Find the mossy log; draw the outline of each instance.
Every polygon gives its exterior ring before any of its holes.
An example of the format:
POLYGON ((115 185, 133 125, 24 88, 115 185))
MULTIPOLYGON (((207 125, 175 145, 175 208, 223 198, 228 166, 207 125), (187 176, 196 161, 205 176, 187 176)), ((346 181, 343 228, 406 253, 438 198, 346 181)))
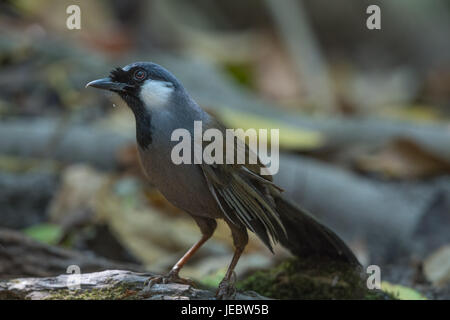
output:
MULTIPOLYGON (((44 300, 153 300, 199 300, 214 299, 215 294, 215 290, 200 289, 189 285, 173 283, 163 284, 154 284, 151 288, 145 287, 145 280, 153 274, 147 273, 137 273, 129 271, 117 270, 108 270, 94 273, 61 275, 56 277, 36 278, 22 278, 11 280, 0 281, 0 299, 21 299, 44 300)), ((253 292, 246 292, 244 293, 237 293, 236 299, 245 300, 253 300, 268 299, 253 292)))
POLYGON ((366 285, 366 276, 359 270, 340 262, 313 258, 306 259, 290 258, 281 263, 277 266, 267 270, 258 271, 252 275, 238 283, 238 287, 242 290, 253 290, 265 296, 275 299, 331 299, 335 300, 340 299, 356 299, 361 300, 372 299, 392 299, 391 296, 379 290, 369 290, 366 285))
MULTIPOLYGON (((175 283, 161 284, 154 284, 151 288, 145 287, 145 281, 152 273, 139 273, 121 270, 107 270, 100 272, 79 274, 65 274, 54 277, 36 278, 22 278, 0 281, 0 299, 66 300, 145 300, 199 300, 214 299, 216 289, 199 288, 188 285, 175 283)), ((246 279, 238 283, 238 292, 235 298, 240 300, 279 299, 394 299, 391 295, 378 290, 370 290, 365 287, 365 279, 359 273, 349 269, 344 265, 331 262, 310 264, 311 261, 305 260, 301 262, 297 258, 292 258, 269 270, 257 272, 246 279)))

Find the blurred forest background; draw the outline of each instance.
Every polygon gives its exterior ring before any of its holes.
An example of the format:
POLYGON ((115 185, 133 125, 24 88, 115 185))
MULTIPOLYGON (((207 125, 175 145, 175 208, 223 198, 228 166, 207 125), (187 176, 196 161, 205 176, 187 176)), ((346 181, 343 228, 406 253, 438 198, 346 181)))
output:
MULTIPOLYGON (((138 163, 134 139, 134 119, 129 109, 115 96, 84 88, 86 82, 105 76, 112 68, 136 61, 154 61, 172 71, 185 85, 197 102, 231 128, 280 128, 281 170, 274 178, 290 198, 313 213, 338 233, 354 251, 363 265, 378 264, 386 286, 399 285, 414 289, 418 297, 450 299, 450 2, 443 0, 352 1, 298 0, 229 0, 101 1, 11 0, 0 2, 0 279, 24 276, 47 276, 65 273, 68 265, 77 263, 83 272, 114 268, 165 272, 200 235, 192 219, 170 205, 143 177, 138 163), (66 8, 74 3, 81 7, 81 30, 68 30, 66 8), (372 3, 381 7, 381 30, 368 30, 366 9, 372 3)), ((182 275, 216 285, 223 275, 232 253, 231 237, 227 228, 221 223, 215 235, 183 270, 182 275)), ((273 266, 288 255, 279 247, 274 257, 252 234, 250 243, 236 270, 242 278, 258 269, 273 266)))

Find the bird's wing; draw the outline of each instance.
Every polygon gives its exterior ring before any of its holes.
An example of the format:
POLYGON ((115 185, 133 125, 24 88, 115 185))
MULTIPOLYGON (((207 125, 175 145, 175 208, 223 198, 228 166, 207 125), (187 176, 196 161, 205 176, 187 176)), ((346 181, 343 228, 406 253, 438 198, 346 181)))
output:
MULTIPOLYGON (((277 243, 281 237, 285 234, 285 230, 277 212, 275 203, 271 195, 276 190, 282 190, 274 184, 271 176, 261 175, 260 170, 265 167, 256 156, 257 163, 247 163, 252 151, 245 142, 237 143, 227 140, 224 144, 223 154, 225 159, 226 144, 233 143, 234 154, 237 155, 239 148, 245 148, 246 160, 244 164, 226 164, 226 159, 220 164, 215 163, 207 164, 204 158, 200 166, 203 172, 210 191, 227 219, 237 224, 241 223, 253 232, 258 235, 263 242, 272 250, 272 243, 277 243)), ((214 122, 208 126, 224 131, 223 127, 218 123, 214 122)), ((203 146, 207 146, 208 142, 203 142, 203 146)))

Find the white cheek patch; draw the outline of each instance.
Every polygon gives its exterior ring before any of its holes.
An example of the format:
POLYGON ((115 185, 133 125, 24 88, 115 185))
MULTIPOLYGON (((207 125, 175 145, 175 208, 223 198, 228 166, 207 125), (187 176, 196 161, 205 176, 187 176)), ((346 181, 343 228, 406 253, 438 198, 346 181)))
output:
POLYGON ((172 83, 163 81, 154 80, 150 80, 150 79, 145 81, 143 85, 141 86, 140 97, 142 101, 147 107, 152 108, 159 108, 165 106, 169 100, 171 95, 174 90, 172 83))

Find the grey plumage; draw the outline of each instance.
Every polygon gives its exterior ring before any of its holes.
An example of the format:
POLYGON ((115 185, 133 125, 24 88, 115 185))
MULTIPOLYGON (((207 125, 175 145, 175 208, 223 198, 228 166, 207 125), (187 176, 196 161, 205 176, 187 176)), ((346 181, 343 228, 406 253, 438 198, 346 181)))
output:
MULTIPOLYGON (((194 121, 202 121, 203 129, 215 128, 225 133, 225 128, 215 119, 198 106, 181 84, 170 72, 155 64, 142 62, 115 69, 110 77, 90 82, 90 86, 111 90, 119 94, 130 107, 136 117, 136 133, 140 157, 145 174, 169 201, 192 216, 199 226, 204 235, 198 247, 211 236, 216 225, 214 219, 224 219, 230 227, 236 248, 236 252, 229 270, 231 272, 248 240, 246 229, 252 230, 271 251, 274 243, 280 242, 294 254, 299 256, 318 255, 340 260, 356 266, 360 264, 352 252, 338 236, 307 213, 282 198, 281 189, 272 182, 272 177, 260 175, 261 163, 253 164, 174 164, 171 158, 171 150, 179 142, 171 140, 171 133, 180 127, 189 131, 194 146, 194 121), (144 72, 146 79, 140 79, 144 72)), ((176 275, 185 261, 180 261, 174 268, 176 275)), ((247 155, 252 151, 244 144, 247 155)), ((227 273, 228 280, 232 276, 227 273)), ((195 247, 192 253, 199 248, 195 247)))

